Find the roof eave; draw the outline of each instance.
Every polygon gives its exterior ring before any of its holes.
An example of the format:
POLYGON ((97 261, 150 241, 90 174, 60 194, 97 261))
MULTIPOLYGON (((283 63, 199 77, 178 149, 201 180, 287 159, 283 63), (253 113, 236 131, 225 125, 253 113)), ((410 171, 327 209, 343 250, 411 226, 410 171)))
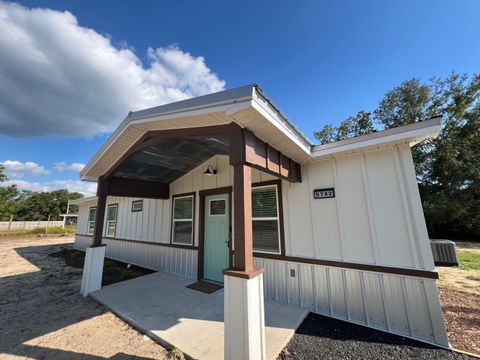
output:
POLYGON ((317 159, 326 156, 330 156, 342 153, 355 151, 387 144, 392 143, 407 143, 412 146, 421 141, 428 139, 435 138, 439 133, 441 129, 441 117, 437 117, 432 119, 423 121, 378 132, 353 138, 323 145, 314 146, 311 153, 312 159, 317 159))

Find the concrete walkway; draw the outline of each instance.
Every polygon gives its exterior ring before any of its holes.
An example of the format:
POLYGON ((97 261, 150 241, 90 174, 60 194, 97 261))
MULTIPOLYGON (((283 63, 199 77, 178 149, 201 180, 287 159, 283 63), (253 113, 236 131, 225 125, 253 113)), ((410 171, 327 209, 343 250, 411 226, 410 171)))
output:
MULTIPOLYGON (((165 273, 159 272, 131 280, 111 285, 91 294, 93 298, 104 305, 129 323, 166 345, 170 345, 179 349, 187 355, 195 359, 224 359, 224 339, 223 308, 224 296, 223 289, 210 294, 204 293, 186 288, 194 280, 186 279, 165 273)), ((265 301, 266 341, 267 358, 275 359, 293 335, 296 329, 307 315, 308 311, 297 306, 282 304, 270 301, 265 301)))

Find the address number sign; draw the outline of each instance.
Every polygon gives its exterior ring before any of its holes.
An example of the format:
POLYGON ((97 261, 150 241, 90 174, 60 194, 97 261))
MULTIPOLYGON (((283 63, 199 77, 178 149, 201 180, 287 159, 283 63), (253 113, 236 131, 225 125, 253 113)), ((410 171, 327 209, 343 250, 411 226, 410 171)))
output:
POLYGON ((335 193, 334 188, 326 188, 324 189, 315 189, 313 192, 314 199, 335 198, 335 193))

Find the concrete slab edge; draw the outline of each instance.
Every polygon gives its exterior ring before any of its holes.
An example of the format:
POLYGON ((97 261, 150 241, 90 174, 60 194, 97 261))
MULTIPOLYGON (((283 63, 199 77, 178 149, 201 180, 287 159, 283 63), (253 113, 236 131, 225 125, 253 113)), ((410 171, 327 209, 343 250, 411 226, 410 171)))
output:
MULTIPOLYGON (((167 350, 170 348, 177 348, 177 347, 163 339, 151 331, 143 327, 137 323, 129 317, 117 311, 112 308, 95 296, 95 293, 90 293, 89 296, 91 298, 113 313, 123 321, 127 323, 142 334, 146 335, 163 347, 167 350)), ((197 360, 190 355, 186 353, 181 349, 178 348, 184 355, 187 360, 197 360)))
POLYGON ((311 312, 307 309, 304 309, 304 313, 303 315, 295 325, 293 330, 290 335, 282 345, 281 349, 277 352, 276 352, 272 358, 272 360, 273 360, 277 359, 280 354, 283 350, 288 344, 293 337, 295 333, 298 328, 308 315, 311 312))

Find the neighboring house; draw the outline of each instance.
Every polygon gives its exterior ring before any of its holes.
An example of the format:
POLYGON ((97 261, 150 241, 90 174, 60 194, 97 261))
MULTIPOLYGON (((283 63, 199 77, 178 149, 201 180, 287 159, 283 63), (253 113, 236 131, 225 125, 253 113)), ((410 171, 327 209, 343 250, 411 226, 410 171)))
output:
POLYGON ((225 351, 242 351, 241 358, 261 357, 264 345, 263 303, 264 297, 305 307, 314 312, 446 347, 448 343, 436 286, 437 279, 421 204, 410 147, 420 141, 437 136, 441 120, 435 119, 320 146, 313 145, 265 96, 258 86, 251 85, 131 113, 81 172, 81 179, 98 182, 98 196, 71 201, 80 206, 75 247, 88 250, 81 289, 85 295, 100 288, 103 256, 189 278, 225 283, 225 351))

